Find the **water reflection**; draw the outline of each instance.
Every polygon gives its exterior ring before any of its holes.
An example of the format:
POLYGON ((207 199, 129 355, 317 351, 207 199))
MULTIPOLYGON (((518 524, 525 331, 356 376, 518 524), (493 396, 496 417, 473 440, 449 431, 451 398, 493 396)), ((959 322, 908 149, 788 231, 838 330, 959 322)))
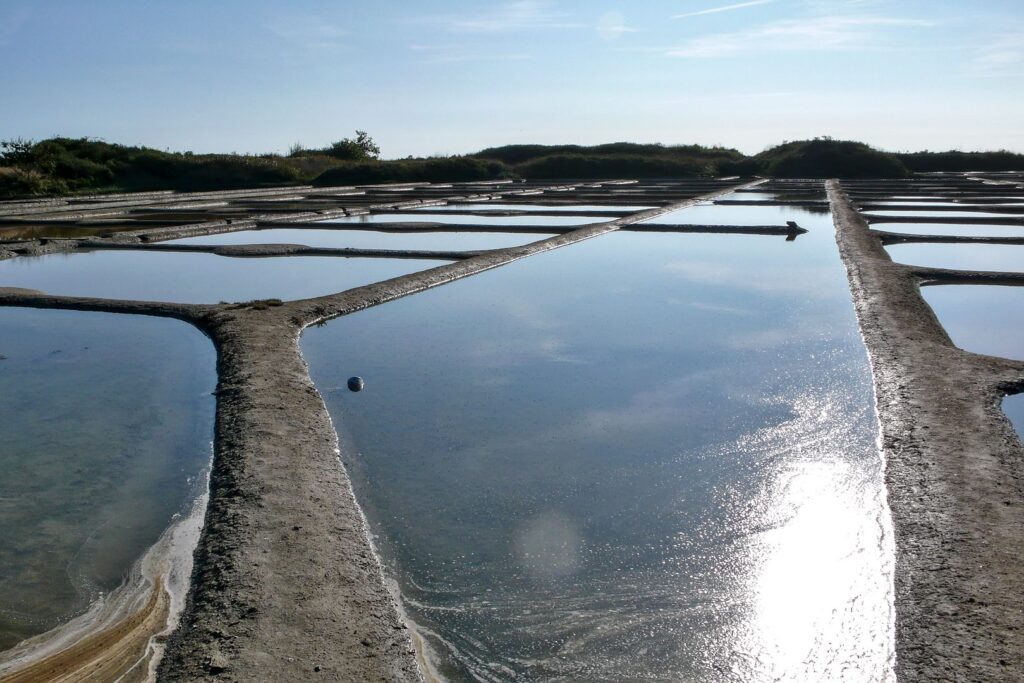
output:
POLYGON ((913 243, 909 244, 894 244, 886 247, 894 261, 916 266, 968 270, 1013 272, 1024 270, 1024 245, 972 244, 913 243))
POLYGON ((3 437, 0 465, 0 651, 24 638, 43 632, 82 612, 99 594, 117 587, 127 570, 191 502, 210 458, 215 374, 213 347, 201 333, 177 321, 106 314, 0 308, 0 421, 3 437))
POLYGON ((626 233, 602 237, 361 313, 306 333, 302 346, 334 418, 359 495, 413 618, 436 651, 440 671, 454 680, 651 680, 885 680, 891 666, 891 550, 869 372, 829 220, 787 208, 697 207, 703 218, 682 221, 731 223, 741 217, 760 225, 795 219, 813 230, 792 244, 780 238, 626 233), (367 390, 354 395, 343 388, 352 373, 367 377, 367 390))
POLYGON ((1020 332, 1024 327, 1024 288, 1007 286, 967 285, 922 287, 922 294, 955 344, 962 349, 976 353, 1024 360, 1024 336, 1020 332))
POLYGON ((0 262, 0 286, 37 289, 51 294, 197 303, 216 303, 220 301, 244 301, 263 298, 295 299, 323 295, 443 264, 443 261, 317 257, 232 258, 200 253, 163 253, 139 251, 100 251, 91 253, 53 254, 37 257, 20 257, 0 262))
POLYGON ((442 251, 454 250, 465 251, 502 248, 521 245, 544 238, 544 235, 533 234, 453 232, 395 233, 364 231, 329 230, 310 228, 250 230, 173 240, 175 244, 219 245, 226 244, 301 244, 313 247, 339 248, 433 250, 442 251))
POLYGON ((1024 440, 1024 394, 1017 394, 1004 398, 1002 405, 1003 409, 1011 421, 1021 439, 1024 440))
POLYGON ((931 223, 873 223, 870 228, 884 231, 922 235, 950 235, 1008 237, 1024 237, 1024 226, 982 225, 931 223))
POLYGON ((525 204, 490 202, 476 202, 474 203, 461 203, 439 206, 425 207, 415 211, 426 213, 469 210, 502 210, 555 212, 566 211, 602 211, 607 210, 636 212, 656 207, 649 205, 619 205, 603 204, 599 205, 577 204, 525 204))
POLYGON ((616 216, 601 217, 585 216, 498 216, 454 215, 442 212, 433 213, 421 212, 376 214, 348 217, 323 221, 325 223, 358 223, 362 224, 373 223, 410 222, 434 222, 455 225, 476 224, 480 225, 561 226, 572 226, 614 220, 616 216))

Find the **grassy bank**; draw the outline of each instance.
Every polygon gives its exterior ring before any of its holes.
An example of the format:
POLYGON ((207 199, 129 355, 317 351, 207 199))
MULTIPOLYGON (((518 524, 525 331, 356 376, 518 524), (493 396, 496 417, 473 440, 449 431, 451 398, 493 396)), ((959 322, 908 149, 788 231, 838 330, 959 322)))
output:
POLYGON ((195 154, 121 145, 87 138, 53 138, 37 142, 17 140, 0 143, 0 200, 80 193, 162 190, 197 191, 305 184, 330 185, 422 181, 467 181, 506 178, 554 179, 577 178, 669 178, 753 175, 777 177, 859 177, 898 178, 914 172, 945 171, 995 171, 1024 169, 1024 155, 1007 152, 932 152, 892 153, 874 149, 862 143, 825 138, 783 143, 751 157, 727 147, 619 143, 591 146, 567 145, 512 145, 490 148, 471 155, 421 159, 379 160, 377 147, 365 132, 357 131, 357 138, 342 140, 322 149, 306 149, 297 145, 286 155, 195 154))

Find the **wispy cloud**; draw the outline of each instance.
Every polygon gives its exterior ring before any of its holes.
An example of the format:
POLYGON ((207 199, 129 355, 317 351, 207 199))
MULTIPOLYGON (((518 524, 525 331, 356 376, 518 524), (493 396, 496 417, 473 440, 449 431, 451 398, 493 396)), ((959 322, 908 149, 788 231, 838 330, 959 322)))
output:
POLYGON ((750 7, 768 4, 774 2, 774 0, 749 0, 751 1, 734 4, 710 8, 702 10, 678 14, 671 17, 674 19, 680 19, 736 10, 750 7))
POLYGON ((422 62, 436 64, 446 64, 480 62, 497 62, 520 61, 531 59, 532 55, 526 52, 496 52, 489 50, 483 50, 464 45, 454 44, 429 45, 425 44, 413 44, 408 46, 409 50, 422 54, 422 62))
POLYGON ((431 22, 440 24, 452 31, 466 33, 494 33, 527 30, 571 28, 585 28, 585 24, 571 21, 566 13, 554 9, 552 3, 544 0, 518 0, 511 2, 506 2, 494 8, 475 15, 446 15, 434 17, 431 22))
POLYGON ((1003 34, 988 42, 979 52, 977 57, 974 61, 972 70, 979 75, 988 76, 1021 75, 1024 71, 1024 30, 1003 34))
POLYGON ((620 38, 623 34, 637 32, 638 29, 628 27, 622 14, 615 11, 609 11, 600 17, 596 26, 597 33, 603 40, 612 41, 620 38))
POLYGON ((293 13, 277 15, 265 23, 265 27, 280 39, 309 50, 328 50, 346 47, 350 36, 350 31, 316 16, 293 13))
POLYGON ((897 27, 927 27, 933 24, 925 20, 873 16, 826 16, 801 19, 781 20, 748 30, 703 36, 691 40, 681 45, 662 50, 666 56, 688 58, 708 58, 733 56, 745 53, 767 51, 832 51, 864 48, 870 46, 879 29, 897 27))

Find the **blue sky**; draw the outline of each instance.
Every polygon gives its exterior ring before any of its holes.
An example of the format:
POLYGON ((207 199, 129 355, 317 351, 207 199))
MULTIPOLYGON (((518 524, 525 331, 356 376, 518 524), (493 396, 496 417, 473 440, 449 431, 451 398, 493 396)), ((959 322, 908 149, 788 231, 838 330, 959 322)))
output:
POLYGON ((1024 149, 1024 0, 598 0, 269 2, 264 0, 94 1, 0 0, 0 137, 86 136, 176 150, 257 152, 286 150, 294 141, 316 147, 365 128, 390 157, 468 152, 492 145, 523 142, 588 144, 611 141, 722 144, 753 153, 781 141, 823 135, 859 139, 887 149, 1024 149))

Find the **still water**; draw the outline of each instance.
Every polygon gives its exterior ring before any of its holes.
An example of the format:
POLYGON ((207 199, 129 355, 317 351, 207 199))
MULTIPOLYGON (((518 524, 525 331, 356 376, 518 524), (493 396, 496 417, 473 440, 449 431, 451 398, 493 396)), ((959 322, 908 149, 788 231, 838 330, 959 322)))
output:
POLYGON ((1024 269, 1024 245, 974 244, 912 243, 888 245, 886 248, 893 260, 907 265, 964 270, 1018 272, 1024 269))
POLYGON ((952 235, 1002 237, 1024 237, 1024 226, 984 225, 932 223, 873 223, 870 228, 874 229, 891 232, 921 235, 952 235))
POLYGON ((190 303, 208 303, 244 301, 266 298, 295 299, 328 294, 440 265, 447 262, 427 260, 318 257, 236 258, 199 253, 163 253, 140 251, 99 251, 90 253, 54 254, 31 258, 21 257, 0 262, 0 286, 37 289, 50 294, 190 303))
POLYGON ((975 353, 1024 360, 1024 335, 1020 334, 1024 326, 1024 288, 1008 286, 972 285, 941 285, 921 287, 922 295, 934 312, 956 346, 975 353))
POLYGON ((1019 436, 1024 440, 1024 394, 1017 394, 1005 398, 1002 403, 1003 409, 1013 424, 1019 436))
POLYGON ((391 233, 357 230, 318 229, 311 227, 305 228, 250 230, 172 240, 174 244, 220 245, 231 244, 300 244, 312 247, 337 248, 433 250, 442 251, 468 251, 519 246, 546 237, 532 233, 487 233, 455 232, 391 233))
POLYGON ((609 210, 638 212, 656 207, 649 205, 619 205, 555 204, 548 205, 540 204, 524 204, 493 202, 473 202, 471 203, 460 203, 428 207, 415 210, 419 212, 435 212, 469 210, 503 210, 556 212, 567 211, 604 211, 609 210))
POLYGON ((406 608, 431 647, 436 668, 451 680, 890 680, 892 676, 892 540, 884 492, 870 374, 828 217, 776 207, 698 207, 681 222, 768 223, 796 219, 812 232, 789 244, 780 238, 626 233, 606 235, 307 330, 301 345, 340 434, 344 459, 406 608), (365 377, 366 390, 350 394, 344 382, 351 374, 365 377))
POLYGON ((538 226, 573 226, 613 220, 616 216, 603 217, 585 216, 495 216, 455 215, 443 213, 429 213, 422 210, 418 212, 374 214, 341 218, 324 221, 322 223, 354 223, 431 222, 459 225, 475 224, 482 225, 538 226))
POLYGON ((93 313, 0 308, 0 529, 0 651, 77 616, 102 593, 117 587, 130 566, 154 543, 176 515, 187 510, 203 485, 211 453, 215 359, 212 345, 201 333, 180 322, 161 319, 93 313))

